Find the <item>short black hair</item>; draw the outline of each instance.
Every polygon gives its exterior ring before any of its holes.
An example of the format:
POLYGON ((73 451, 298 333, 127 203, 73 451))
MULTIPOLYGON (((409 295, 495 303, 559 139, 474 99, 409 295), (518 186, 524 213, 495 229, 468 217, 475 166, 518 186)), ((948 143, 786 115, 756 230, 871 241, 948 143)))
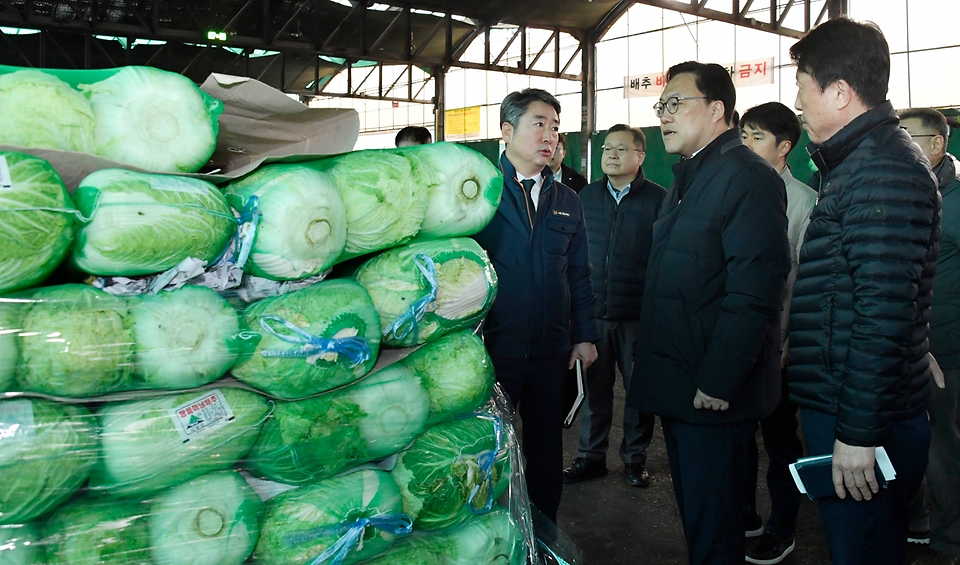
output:
POLYGON ((706 64, 695 61, 688 61, 673 66, 668 70, 667 77, 668 81, 680 74, 689 73, 694 75, 696 88, 709 100, 720 101, 724 104, 724 119, 727 124, 731 124, 736 102, 736 92, 729 72, 723 67, 717 64, 706 64))
POLYGON ((636 128, 625 124, 616 124, 607 130, 607 135, 617 132, 625 132, 630 133, 633 137, 636 149, 644 153, 646 149, 646 142, 645 135, 640 128, 636 128))
POLYGON ((777 146, 785 140, 791 142, 791 150, 796 147, 801 135, 802 130, 800 122, 796 114, 781 102, 768 102, 749 109, 740 120, 740 127, 749 126, 767 131, 774 135, 777 146))
POLYGON ((886 101, 890 74, 890 54, 888 44, 880 29, 873 22, 859 22, 847 17, 839 17, 825 22, 813 29, 790 48, 790 56, 800 71, 810 75, 823 92, 830 84, 842 79, 847 82, 866 106, 872 108, 886 101))
POLYGON ((406 126, 399 131, 395 138, 395 145, 397 146, 404 141, 410 141, 420 145, 432 143, 432 136, 427 128, 418 126, 406 126))
POLYGON ((945 116, 937 110, 930 108, 911 108, 898 111, 898 115, 901 121, 908 119, 918 119, 924 128, 942 136, 946 142, 949 137, 949 127, 945 116))
POLYGON ((553 95, 542 89, 528 88, 521 91, 516 91, 509 94, 502 100, 500 111, 500 124, 509 123, 515 127, 518 125, 519 119, 533 102, 540 101, 551 105, 559 115, 561 110, 559 101, 553 95))

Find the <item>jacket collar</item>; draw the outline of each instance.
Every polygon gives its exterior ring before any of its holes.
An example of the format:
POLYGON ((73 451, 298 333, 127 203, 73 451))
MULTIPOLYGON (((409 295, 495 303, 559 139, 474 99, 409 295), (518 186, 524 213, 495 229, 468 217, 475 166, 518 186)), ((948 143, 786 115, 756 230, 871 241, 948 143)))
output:
MULTIPOLYGON (((644 172, 641 166, 637 174, 633 180, 629 184, 631 191, 638 188, 645 183, 645 177, 644 172)), ((606 187, 609 182, 609 178, 605 173, 601 180, 603 186, 606 187)))
POLYGON ((876 129, 884 125, 897 125, 899 121, 890 102, 886 101, 857 117, 826 141, 818 145, 813 143, 808 144, 806 148, 818 170, 824 175, 841 163, 876 129))
POLYGON ((682 198, 687 186, 705 162, 725 153, 735 147, 743 145, 740 131, 735 128, 724 132, 708 144, 690 159, 682 159, 672 167, 678 192, 678 196, 682 198))
MULTIPOLYGON (((517 190, 520 190, 519 184, 516 180, 517 176, 516 168, 509 162, 504 151, 500 158, 500 168, 504 179, 505 187, 509 181, 511 186, 517 190)), ((541 186, 541 195, 545 194, 547 190, 553 186, 554 175, 549 166, 544 166, 541 172, 543 180, 541 186)))
POLYGON ((960 180, 960 176, 958 176, 957 161, 951 154, 947 153, 941 163, 934 172, 937 178, 938 186, 941 191, 941 195, 944 196, 954 190, 957 184, 955 181, 960 180))

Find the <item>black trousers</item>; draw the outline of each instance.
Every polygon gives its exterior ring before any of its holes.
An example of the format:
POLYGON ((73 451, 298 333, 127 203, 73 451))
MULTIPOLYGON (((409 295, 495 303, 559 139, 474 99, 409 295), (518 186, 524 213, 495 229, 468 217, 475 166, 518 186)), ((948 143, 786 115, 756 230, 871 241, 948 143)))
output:
MULTIPOLYGON (((896 472, 896 478, 872 497, 870 501, 856 501, 849 494, 842 500, 835 496, 817 500, 822 525, 830 550, 833 565, 902 565, 905 560, 908 526, 907 506, 919 489, 927 464, 930 441, 930 430, 927 414, 923 413, 911 419, 891 422, 882 443, 896 472)), ((802 407, 801 416, 805 439, 811 456, 833 454, 835 438, 834 431, 836 419, 834 415, 802 407)))
POLYGON ((561 396, 562 384, 568 368, 569 354, 561 357, 522 359, 492 357, 497 380, 521 418, 521 445, 526 464, 525 471, 527 487, 530 499, 547 517, 556 522, 563 487, 562 478, 563 463, 562 426, 564 416, 561 396))
POLYGON ((756 421, 727 424, 697 425, 661 417, 675 493, 686 538, 690 565, 742 565, 747 548, 741 509, 742 478, 748 470, 748 446, 756 428, 756 421))

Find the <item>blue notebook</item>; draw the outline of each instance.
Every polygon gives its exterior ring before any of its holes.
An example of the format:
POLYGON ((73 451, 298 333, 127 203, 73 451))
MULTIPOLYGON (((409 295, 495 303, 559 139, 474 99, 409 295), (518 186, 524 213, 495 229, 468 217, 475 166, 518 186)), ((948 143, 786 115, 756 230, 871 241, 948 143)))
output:
MULTIPOLYGON (((793 463, 789 467, 794 480, 799 490, 813 500, 837 496, 832 480, 832 454, 812 457, 802 458, 793 463)), ((876 461, 874 470, 880 488, 885 488, 889 482, 895 479, 896 473, 884 448, 881 446, 876 448, 876 461)))

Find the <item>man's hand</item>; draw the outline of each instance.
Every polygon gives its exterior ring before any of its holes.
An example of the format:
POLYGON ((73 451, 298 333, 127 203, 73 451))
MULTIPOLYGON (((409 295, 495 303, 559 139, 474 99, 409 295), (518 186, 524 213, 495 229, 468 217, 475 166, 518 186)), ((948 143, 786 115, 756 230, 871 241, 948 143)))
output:
POLYGON ((696 409, 708 409, 716 411, 726 411, 729 407, 729 402, 721 399, 712 397, 697 389, 693 404, 696 409))
POLYGON ((835 440, 832 463, 832 478, 837 496, 841 499, 845 497, 848 490, 855 501, 871 500, 873 494, 878 492, 879 485, 875 475, 875 447, 863 447, 847 445, 839 440, 835 440))
POLYGON ((568 368, 573 370, 576 360, 581 360, 582 366, 582 370, 586 371, 589 366, 598 358, 598 354, 595 345, 589 342, 584 342, 574 345, 572 351, 568 368))
POLYGON ((945 380, 943 372, 938 363, 932 354, 928 352, 927 356, 932 376, 937 387, 943 389, 945 388, 945 380))

